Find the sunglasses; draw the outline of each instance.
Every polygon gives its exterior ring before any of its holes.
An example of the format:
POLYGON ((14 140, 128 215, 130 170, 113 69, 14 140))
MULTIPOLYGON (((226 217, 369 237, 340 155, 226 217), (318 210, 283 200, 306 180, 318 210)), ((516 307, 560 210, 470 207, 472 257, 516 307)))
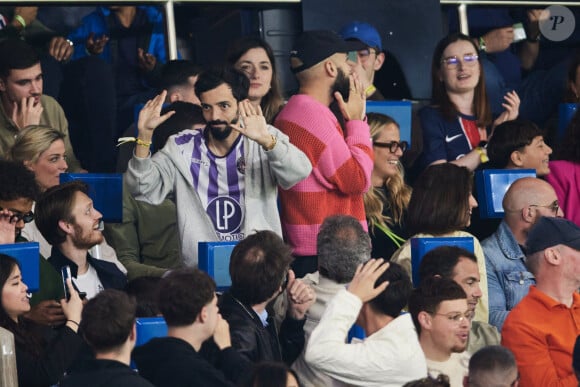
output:
POLYGON ((377 147, 384 148, 388 148, 391 153, 395 153, 396 152, 399 147, 403 153, 404 152, 408 149, 408 144, 406 141, 396 142, 398 141, 384 142, 380 142, 374 141, 372 145, 377 147))
POLYGON ((559 207, 559 202, 560 201, 556 200, 555 201, 547 205, 530 204, 529 206, 532 207, 538 207, 547 208, 551 210, 554 214, 557 214, 559 210, 560 206, 559 207))
POLYGON ((357 63, 358 61, 358 52, 356 51, 350 51, 346 53, 347 55, 347 60, 352 62, 357 63))
POLYGON ((445 64, 447 68, 451 69, 456 68, 459 64, 461 61, 464 65, 468 66, 472 66, 476 64, 478 60, 478 55, 476 54, 471 53, 469 54, 465 54, 461 60, 458 56, 453 56, 442 59, 441 62, 445 64))
MULTIPOLYGON (((7 209, 8 210, 12 212, 13 214, 10 218, 10 222, 13 222, 17 223, 22 220, 25 223, 29 223, 33 221, 34 219, 34 213, 31 211, 27 213, 24 214, 18 211, 7 209)), ((0 207, 0 211, 4 210, 4 208, 0 207)))

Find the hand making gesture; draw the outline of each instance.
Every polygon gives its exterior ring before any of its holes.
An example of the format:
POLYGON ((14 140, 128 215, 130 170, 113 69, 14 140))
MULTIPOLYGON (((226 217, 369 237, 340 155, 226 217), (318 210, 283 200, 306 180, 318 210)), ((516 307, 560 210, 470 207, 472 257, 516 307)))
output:
POLYGON ((238 132, 256 142, 264 148, 268 148, 272 143, 274 141, 272 135, 268 132, 267 124, 262 112, 261 107, 252 105, 248 99, 242 101, 238 104, 241 121, 237 124, 231 125, 233 129, 237 130, 238 132))
POLYGON ((341 93, 337 91, 333 94, 336 100, 343 116, 346 121, 353 119, 356 120, 360 120, 364 119, 366 112, 366 102, 365 89, 361 82, 357 73, 355 72, 349 76, 350 90, 348 101, 346 103, 341 93))

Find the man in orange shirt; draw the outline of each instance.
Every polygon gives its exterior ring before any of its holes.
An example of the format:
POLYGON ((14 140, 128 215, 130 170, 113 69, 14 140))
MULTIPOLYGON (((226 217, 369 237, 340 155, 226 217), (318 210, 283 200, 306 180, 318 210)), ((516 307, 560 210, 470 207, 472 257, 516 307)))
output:
POLYGON ((542 217, 530 231, 526 242, 527 254, 526 264, 536 278, 536 285, 531 286, 529 292, 509 314, 502 329, 502 344, 512 350, 516 358, 521 378, 521 386, 577 386, 578 382, 572 368, 572 358, 574 343, 580 332, 580 295, 576 292, 580 285, 580 228, 570 221, 560 218, 542 217))

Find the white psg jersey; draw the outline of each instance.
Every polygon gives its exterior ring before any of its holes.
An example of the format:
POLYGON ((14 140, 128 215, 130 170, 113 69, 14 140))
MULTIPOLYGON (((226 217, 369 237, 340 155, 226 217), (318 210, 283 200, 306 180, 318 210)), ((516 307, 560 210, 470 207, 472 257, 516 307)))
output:
POLYGON ((243 135, 238 136, 229 153, 223 157, 216 156, 208 149, 203 130, 193 132, 189 131, 175 137, 176 144, 182 147, 182 155, 191 159, 190 169, 192 177, 192 183, 220 239, 226 241, 243 239, 244 235, 241 231, 244 219, 244 178, 245 168, 243 135))

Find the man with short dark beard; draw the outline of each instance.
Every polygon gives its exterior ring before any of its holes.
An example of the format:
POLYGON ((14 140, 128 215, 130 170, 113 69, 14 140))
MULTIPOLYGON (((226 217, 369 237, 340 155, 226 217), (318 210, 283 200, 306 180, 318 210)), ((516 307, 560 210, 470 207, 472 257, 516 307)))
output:
POLYGON ((365 120, 365 91, 354 70, 357 65, 357 50, 364 48, 364 44, 359 42, 347 42, 331 31, 306 31, 297 40, 290 54, 291 70, 295 73, 300 85, 298 93, 291 98, 276 119, 275 126, 288 135, 294 144, 308 155, 314 170, 304 182, 288 190, 281 190, 280 195, 285 239, 293 249, 293 254, 296 258, 293 267, 298 277, 317 270, 316 236, 326 216, 337 214, 352 215, 367 230, 362 194, 369 189, 373 161, 369 127, 365 120), (339 112, 337 118, 330 107, 339 112), (345 121, 342 126, 339 121, 345 121))
POLYGON ((90 299, 104 289, 110 288, 122 290, 126 283, 126 277, 113 263, 93 258, 89 253, 89 249, 103 241, 103 237, 100 226, 102 214, 93 207, 93 202, 88 195, 88 186, 80 181, 74 181, 49 188, 36 204, 36 223, 39 230, 44 237, 52 246, 51 256, 47 259, 59 273, 63 266, 70 266, 73 284, 78 291, 86 293, 86 297, 90 299))
POLYGON ((195 266, 197 262, 198 241, 240 241, 252 230, 272 230, 281 236, 282 232, 277 207, 277 186, 288 189, 307 177, 311 170, 311 166, 306 155, 289 142, 288 137, 272 126, 267 125, 260 108, 255 109, 248 100, 249 80, 246 75, 231 68, 224 68, 201 73, 195 85, 195 93, 200 99, 204 118, 207 124, 204 130, 185 130, 169 138, 164 148, 150 158, 149 148, 154 129, 171 116, 173 111, 160 116, 161 108, 166 96, 166 91, 146 104, 139 116, 137 145, 125 176, 129 189, 140 200, 144 200, 152 204, 160 204, 170 193, 174 195, 177 208, 178 225, 184 262, 187 266, 195 266))

